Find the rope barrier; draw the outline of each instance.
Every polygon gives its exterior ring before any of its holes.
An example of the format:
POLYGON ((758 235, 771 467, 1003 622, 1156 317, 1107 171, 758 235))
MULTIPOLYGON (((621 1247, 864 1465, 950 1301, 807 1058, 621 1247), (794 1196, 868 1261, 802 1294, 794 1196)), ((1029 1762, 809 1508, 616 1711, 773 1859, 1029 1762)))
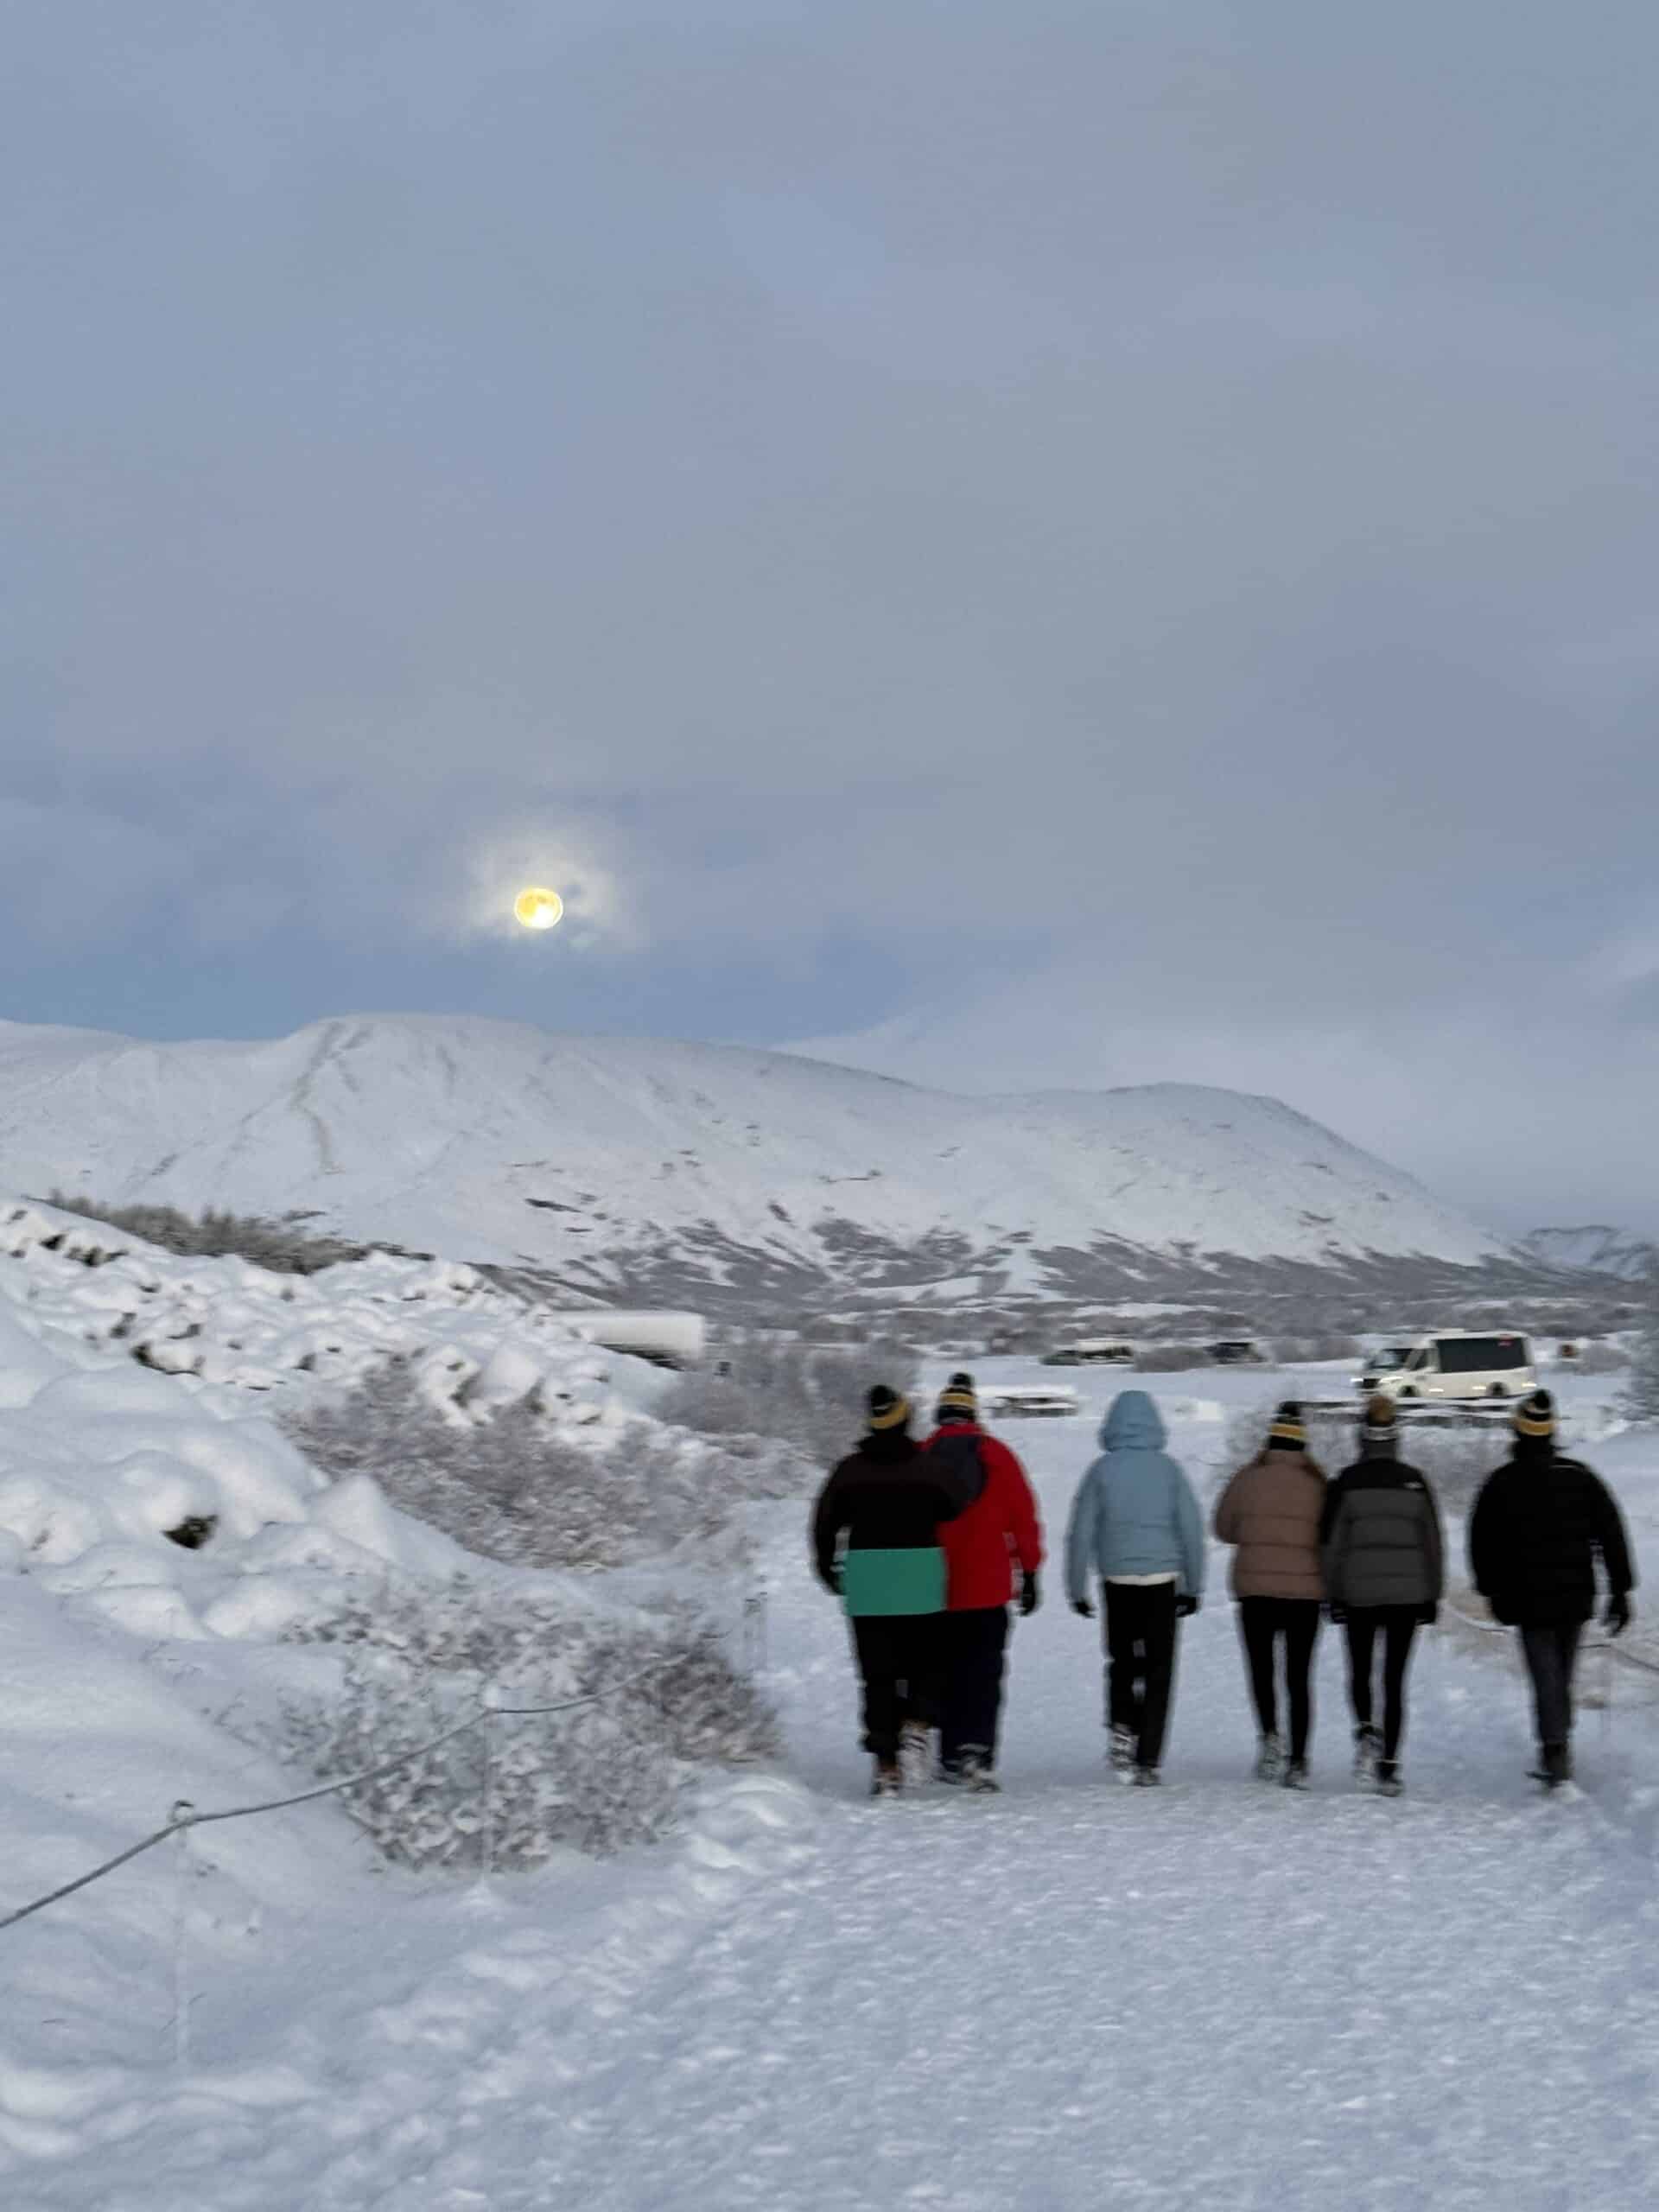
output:
POLYGON ((87 1887, 161 1843, 198 1827, 292 1808, 368 1783, 410 1764, 469 1731, 496 1719, 553 1714, 601 1702, 665 1671, 675 1662, 663 1662, 604 1688, 566 1700, 524 1707, 501 1706, 481 1699, 476 1709, 422 1745, 373 1766, 286 1796, 247 1805, 199 1813, 181 1800, 166 1825, 90 1871, 0 1917, 0 1931, 87 1887))
MULTIPOLYGON (((1586 1650, 1603 1649, 1609 1653, 1610 1660, 1659 1677, 1659 1663, 1644 1658, 1624 1647, 1610 1635, 1588 1641, 1583 1647, 1586 1650)), ((1465 1611, 1445 1600, 1447 1612, 1465 1625, 1487 1634, 1507 1636, 1511 1631, 1506 1624, 1491 1620, 1484 1620, 1465 1611)))

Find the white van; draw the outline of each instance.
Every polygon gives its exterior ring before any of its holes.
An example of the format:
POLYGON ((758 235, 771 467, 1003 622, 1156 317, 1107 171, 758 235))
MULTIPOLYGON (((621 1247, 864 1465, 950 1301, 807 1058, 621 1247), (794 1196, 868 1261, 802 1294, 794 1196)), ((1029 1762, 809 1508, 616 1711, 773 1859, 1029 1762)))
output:
POLYGON ((1360 1390, 1402 1400, 1443 1400, 1493 1399, 1524 1396, 1537 1388, 1531 1347, 1528 1338, 1520 1332, 1448 1330, 1425 1335, 1408 1347, 1393 1347, 1387 1357, 1390 1362, 1402 1351, 1406 1357, 1398 1365, 1377 1361, 1358 1379, 1360 1390))

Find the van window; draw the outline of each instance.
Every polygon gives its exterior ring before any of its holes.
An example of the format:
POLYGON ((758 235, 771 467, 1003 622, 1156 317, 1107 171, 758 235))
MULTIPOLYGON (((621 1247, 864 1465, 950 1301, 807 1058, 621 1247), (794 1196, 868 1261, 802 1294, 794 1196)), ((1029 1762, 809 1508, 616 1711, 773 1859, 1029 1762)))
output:
POLYGON ((1513 1336, 1444 1338, 1438 1340, 1440 1369, 1445 1373, 1486 1372, 1522 1368, 1529 1363, 1524 1339, 1513 1336))

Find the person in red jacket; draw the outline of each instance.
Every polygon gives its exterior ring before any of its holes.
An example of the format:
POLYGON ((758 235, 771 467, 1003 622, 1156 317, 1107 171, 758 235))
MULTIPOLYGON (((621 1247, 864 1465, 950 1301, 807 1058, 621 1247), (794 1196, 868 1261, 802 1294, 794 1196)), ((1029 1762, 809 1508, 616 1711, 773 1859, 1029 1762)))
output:
POLYGON ((930 1459, 943 1464, 951 1491, 964 1500, 962 1511, 938 1529, 947 1571, 947 1609, 944 1623, 944 1687, 941 1713, 940 1770, 943 1778, 977 1789, 995 1789, 994 1774, 1014 1566, 1020 1567, 1020 1611, 1027 1616, 1037 1610, 1043 1541, 1036 1503, 1024 1471, 1012 1450, 980 1427, 971 1376, 954 1374, 938 1403, 938 1427, 925 1447, 930 1459))

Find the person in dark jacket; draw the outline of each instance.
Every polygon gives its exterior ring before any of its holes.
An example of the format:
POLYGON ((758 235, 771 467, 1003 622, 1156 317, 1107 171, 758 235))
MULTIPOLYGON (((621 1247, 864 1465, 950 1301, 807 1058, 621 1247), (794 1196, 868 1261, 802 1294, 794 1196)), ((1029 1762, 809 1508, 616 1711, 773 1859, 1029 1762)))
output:
POLYGON ((1439 1513, 1427 1478, 1397 1455, 1397 1413, 1392 1399, 1373 1396, 1361 1421, 1361 1458, 1336 1478, 1325 1493, 1320 1523, 1322 1563, 1330 1618, 1346 1629, 1351 1700, 1356 1724, 1356 1775, 1390 1796, 1401 1789, 1397 1761, 1404 1722, 1406 1679, 1417 1629, 1435 1620, 1443 1586, 1443 1544, 1439 1513), (1379 1638, 1383 1650, 1383 1721, 1380 1734, 1373 1721, 1373 1672, 1379 1638))
POLYGON ((972 1377, 960 1371, 951 1376, 938 1403, 938 1426, 925 1447, 928 1459, 962 1508, 940 1530, 947 1568, 939 1767, 941 1778, 974 1790, 997 1789, 995 1774, 1009 1617, 1018 1567, 1020 1612, 1028 1617, 1038 1607, 1044 1542, 1035 1500, 1017 1455, 979 1425, 972 1377))
POLYGON ((910 1405, 898 1392, 880 1384, 868 1393, 868 1432, 832 1471, 816 1501, 812 1520, 813 1564, 821 1583, 841 1599, 849 1618, 862 1686, 863 1746, 875 1760, 872 1795, 894 1795, 902 1785, 901 1740, 925 1745, 937 1697, 947 1574, 939 1529, 962 1509, 945 1468, 929 1461, 909 1431, 910 1405))
POLYGON ((1609 1637, 1621 1635, 1630 1618, 1630 1592, 1636 1580, 1624 1522, 1613 1497, 1591 1469, 1557 1450, 1555 1408, 1548 1392, 1540 1389, 1523 1402, 1514 1416, 1515 1440, 1511 1459, 1486 1479, 1471 1518, 1468 1542, 1471 1578, 1499 1622, 1516 1627, 1533 1688, 1541 1757, 1534 1776, 1553 1788, 1570 1779, 1573 1679, 1581 1631, 1596 1610, 1598 1557, 1610 1590, 1603 1620, 1609 1637))

